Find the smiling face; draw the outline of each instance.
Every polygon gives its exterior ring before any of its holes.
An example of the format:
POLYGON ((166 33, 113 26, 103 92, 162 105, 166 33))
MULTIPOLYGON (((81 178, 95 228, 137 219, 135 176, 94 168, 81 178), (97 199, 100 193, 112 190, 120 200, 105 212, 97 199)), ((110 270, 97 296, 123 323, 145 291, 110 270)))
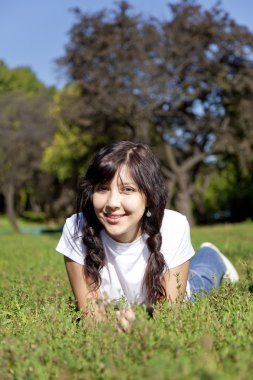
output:
POLYGON ((139 237, 142 233, 142 219, 147 203, 145 195, 140 191, 137 185, 134 181, 127 166, 123 165, 116 173, 111 182, 104 184, 95 186, 92 199, 96 216, 102 224, 109 235, 116 241, 123 243, 128 243, 133 241, 139 237))

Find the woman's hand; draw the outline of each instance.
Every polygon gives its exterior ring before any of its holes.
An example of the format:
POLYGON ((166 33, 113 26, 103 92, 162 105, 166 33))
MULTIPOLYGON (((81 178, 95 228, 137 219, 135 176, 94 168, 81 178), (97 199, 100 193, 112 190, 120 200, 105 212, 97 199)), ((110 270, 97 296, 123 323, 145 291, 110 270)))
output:
POLYGON ((131 327, 131 323, 135 320, 135 314, 133 310, 131 309, 125 309, 127 310, 121 309, 123 310, 117 310, 116 313, 118 321, 118 326, 120 331, 127 332, 129 331, 131 327))

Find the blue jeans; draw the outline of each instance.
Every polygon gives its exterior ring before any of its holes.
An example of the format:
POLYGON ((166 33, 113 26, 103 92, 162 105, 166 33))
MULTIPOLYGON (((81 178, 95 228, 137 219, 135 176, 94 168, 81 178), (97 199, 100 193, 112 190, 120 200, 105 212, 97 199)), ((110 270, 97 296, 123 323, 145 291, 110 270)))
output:
POLYGON ((194 300, 194 295, 203 295, 204 293, 208 293, 215 287, 219 286, 224 275, 226 271, 225 265, 219 254, 213 249, 209 247, 201 247, 192 258, 190 262, 189 272, 188 279, 190 285, 191 293, 191 300, 194 300))

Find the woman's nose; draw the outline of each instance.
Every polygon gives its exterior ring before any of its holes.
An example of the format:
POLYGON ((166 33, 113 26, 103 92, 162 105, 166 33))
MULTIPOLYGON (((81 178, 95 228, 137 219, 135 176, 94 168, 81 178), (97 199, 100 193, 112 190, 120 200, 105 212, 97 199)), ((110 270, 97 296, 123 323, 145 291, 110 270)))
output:
POLYGON ((106 204, 107 207, 114 208, 120 207, 121 202, 120 199, 120 194, 117 188, 116 190, 112 190, 108 192, 108 196, 106 204))

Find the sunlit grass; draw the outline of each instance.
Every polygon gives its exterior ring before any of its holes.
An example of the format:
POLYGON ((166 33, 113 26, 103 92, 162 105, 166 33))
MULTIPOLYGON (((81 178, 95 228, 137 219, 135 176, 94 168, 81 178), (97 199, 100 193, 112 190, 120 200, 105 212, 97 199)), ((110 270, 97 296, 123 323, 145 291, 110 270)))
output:
POLYGON ((150 319, 142 307, 136 307, 137 317, 129 333, 118 332, 116 317, 112 311, 108 310, 108 321, 101 323, 77 322, 77 315, 73 309, 72 297, 61 255, 54 252, 59 235, 37 235, 9 234, 0 236, 0 268, 1 282, 0 295, 1 299, 0 318, 0 379, 22 380, 27 379, 41 380, 50 379, 107 379, 145 379, 149 380, 178 379, 251 379, 252 374, 253 330, 253 301, 252 297, 253 249, 253 223, 192 228, 193 245, 196 250, 203 241, 212 241, 237 265, 241 280, 236 286, 225 284, 208 297, 184 305, 179 315, 167 305, 156 310, 154 318, 150 319))

